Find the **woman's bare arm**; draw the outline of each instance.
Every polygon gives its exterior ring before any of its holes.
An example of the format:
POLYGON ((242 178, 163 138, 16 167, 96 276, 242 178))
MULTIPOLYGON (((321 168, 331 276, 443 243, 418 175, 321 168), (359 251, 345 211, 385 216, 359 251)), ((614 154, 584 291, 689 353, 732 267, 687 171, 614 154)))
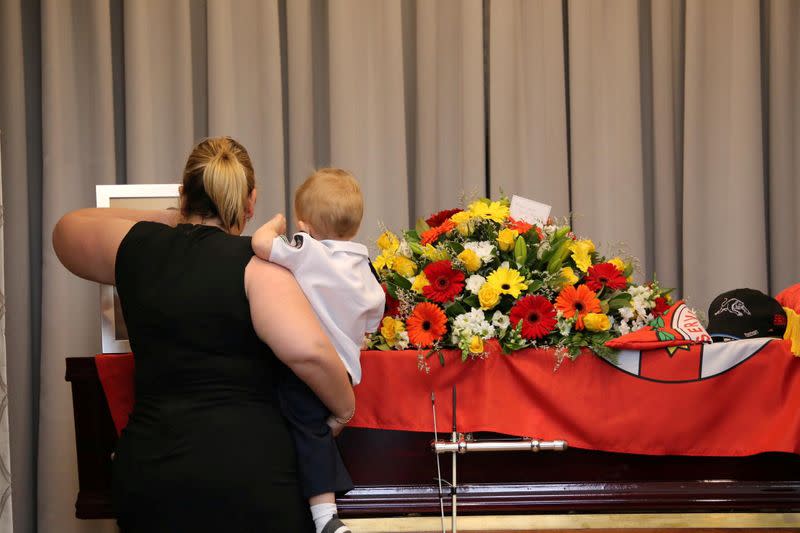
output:
POLYGON ((299 378, 304 381, 336 417, 349 420, 355 409, 355 399, 345 368, 324 332, 309 303, 291 273, 283 268, 254 257, 245 269, 245 286, 250 305, 251 315, 256 333, 299 378))
POLYGON ((66 268, 76 275, 85 279, 101 283, 115 284, 115 263, 117 251, 122 240, 136 221, 151 221, 174 225, 178 221, 179 212, 175 210, 166 210, 162 211, 108 208, 88 208, 71 212, 63 216, 56 225, 53 231, 53 245, 59 259, 66 268))

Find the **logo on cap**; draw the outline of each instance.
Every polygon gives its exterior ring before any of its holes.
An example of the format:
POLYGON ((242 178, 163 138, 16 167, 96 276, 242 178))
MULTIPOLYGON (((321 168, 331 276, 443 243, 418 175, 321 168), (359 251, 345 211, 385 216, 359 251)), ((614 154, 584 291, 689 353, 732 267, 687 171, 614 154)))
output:
POLYGON ((751 316, 751 313, 743 301, 737 298, 725 298, 721 304, 720 308, 716 311, 715 316, 725 312, 730 312, 740 317, 746 314, 751 316))

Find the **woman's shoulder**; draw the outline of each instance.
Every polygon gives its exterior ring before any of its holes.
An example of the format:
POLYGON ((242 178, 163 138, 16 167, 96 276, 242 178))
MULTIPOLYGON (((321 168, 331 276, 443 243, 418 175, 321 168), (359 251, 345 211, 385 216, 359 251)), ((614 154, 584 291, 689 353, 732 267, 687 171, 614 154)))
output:
POLYGON ((175 228, 162 223, 147 221, 140 221, 133 224, 127 232, 120 243, 118 251, 118 257, 126 251, 126 249, 134 245, 140 246, 144 244, 152 237, 160 235, 164 235, 175 232, 175 228))

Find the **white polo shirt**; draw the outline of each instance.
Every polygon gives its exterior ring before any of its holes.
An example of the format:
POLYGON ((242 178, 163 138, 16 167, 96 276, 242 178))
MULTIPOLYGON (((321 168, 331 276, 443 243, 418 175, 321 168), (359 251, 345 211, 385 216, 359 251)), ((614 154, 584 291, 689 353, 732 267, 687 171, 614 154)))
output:
POLYGON ((361 380, 360 351, 365 333, 377 331, 384 312, 385 296, 382 288, 371 271, 367 247, 362 244, 350 241, 330 240, 319 241, 304 233, 294 234, 294 244, 290 244, 284 237, 279 236, 273 240, 270 261, 286 268, 291 271, 311 304, 325 331, 343 362, 352 379, 353 385, 357 385, 361 380))

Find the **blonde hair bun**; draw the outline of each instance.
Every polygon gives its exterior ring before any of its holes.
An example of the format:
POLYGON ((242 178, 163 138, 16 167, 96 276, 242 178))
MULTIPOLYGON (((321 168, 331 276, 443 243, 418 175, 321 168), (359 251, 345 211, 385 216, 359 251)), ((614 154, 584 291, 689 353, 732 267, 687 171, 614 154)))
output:
POLYGON ((203 140, 194 148, 187 161, 183 176, 182 210, 184 217, 199 215, 205 218, 218 217, 226 231, 243 228, 245 221, 246 207, 248 197, 255 187, 254 170, 248 153, 242 145, 230 137, 214 137, 203 140))

